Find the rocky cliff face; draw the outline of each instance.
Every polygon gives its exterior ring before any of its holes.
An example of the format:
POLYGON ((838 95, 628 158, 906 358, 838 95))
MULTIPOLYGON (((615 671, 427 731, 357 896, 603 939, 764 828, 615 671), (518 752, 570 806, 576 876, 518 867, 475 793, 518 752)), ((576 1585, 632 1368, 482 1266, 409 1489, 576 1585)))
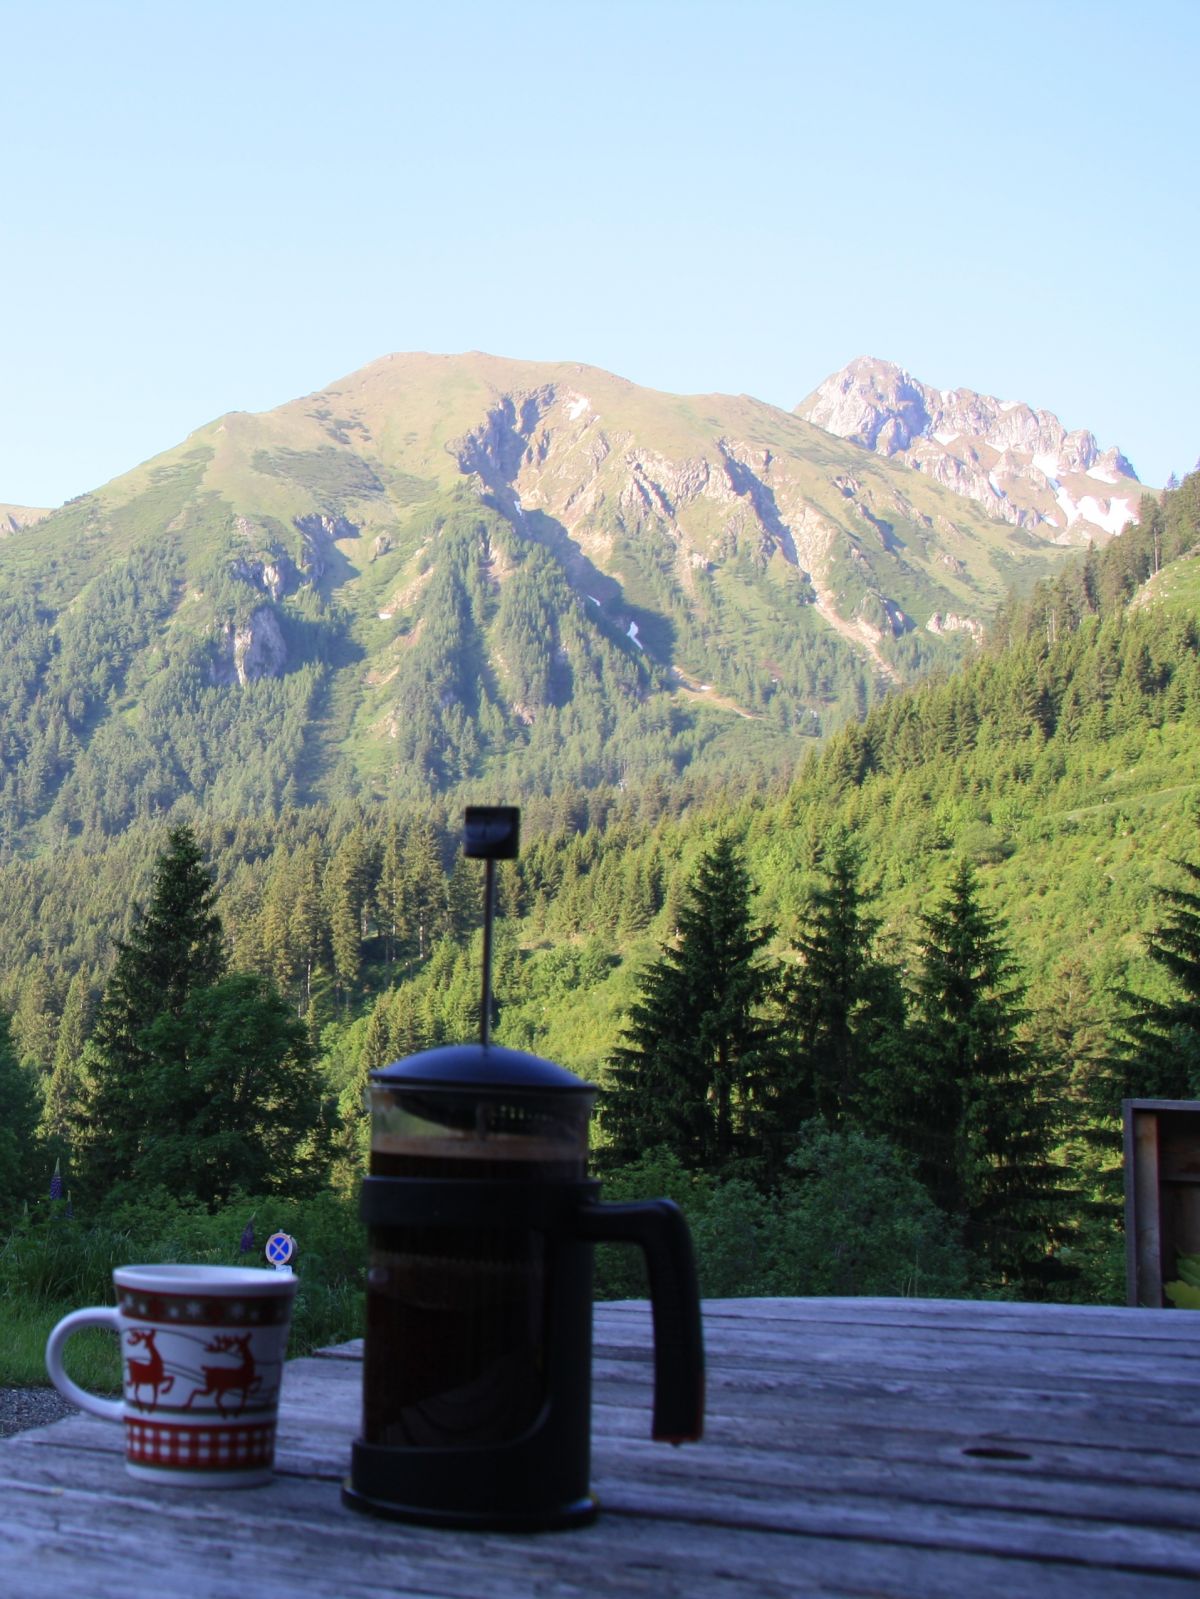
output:
POLYGON ((287 663, 287 648, 275 612, 269 605, 256 608, 246 621, 239 626, 228 620, 222 627, 215 642, 211 677, 214 684, 243 686, 247 683, 261 678, 282 676, 287 663))
POLYGON ((1004 402, 968 389, 940 390, 921 383, 895 364, 862 357, 827 379, 795 409, 798 415, 833 434, 886 457, 898 458, 959 494, 978 502, 990 515, 1061 544, 1080 544, 1118 531, 1136 517, 1141 488, 1132 465, 1115 447, 1101 453, 1094 436, 1085 430, 1067 431, 1052 413, 1018 402, 1004 402))
POLYGON ((0 503, 0 537, 5 537, 31 526, 49 514, 47 510, 0 503))
MULTIPOLYGON (((777 425, 758 402, 722 406, 725 424, 697 407, 688 433, 627 425, 608 397, 569 382, 497 394, 479 424, 445 446, 459 468, 516 527, 551 545, 580 593, 603 606, 625 631, 637 618, 611 610, 618 595, 645 606, 656 582, 667 581, 688 607, 710 608, 714 593, 727 595, 738 571, 768 574, 789 604, 813 608, 839 636, 871 659, 882 678, 896 678, 886 646, 915 629, 980 633, 980 606, 989 587, 1004 583, 972 514, 943 495, 871 465, 857 469, 856 452, 841 451, 837 463, 815 462, 803 452, 809 437, 777 425)), ((920 409, 915 400, 909 414, 916 427, 920 409)))

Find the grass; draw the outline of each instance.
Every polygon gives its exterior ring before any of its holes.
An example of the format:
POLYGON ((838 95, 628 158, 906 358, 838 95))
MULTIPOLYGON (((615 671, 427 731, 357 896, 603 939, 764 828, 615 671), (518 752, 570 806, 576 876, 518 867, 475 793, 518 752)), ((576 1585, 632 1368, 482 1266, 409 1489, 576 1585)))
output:
MULTIPOLYGON (((160 1191, 142 1203, 91 1225, 50 1216, 23 1217, 0 1246, 0 1386, 46 1385, 44 1351, 47 1335, 60 1318, 75 1308, 116 1303, 111 1274, 118 1265, 148 1261, 228 1265, 261 1263, 261 1254, 240 1255, 239 1242, 245 1222, 253 1217, 258 1246, 275 1230, 287 1231, 300 1243, 297 1290, 288 1353, 293 1359, 324 1345, 356 1337, 362 1333, 365 1236, 353 1202, 328 1192, 304 1201, 248 1198, 215 1215, 175 1201, 160 1191)), ((70 1338, 67 1371, 83 1386, 102 1393, 120 1390, 120 1366, 115 1337, 103 1329, 88 1329, 70 1338)))
MULTIPOLYGON (((46 1341, 55 1324, 75 1307, 69 1303, 53 1304, 9 1299, 0 1306, 0 1387, 49 1386, 45 1358, 46 1341)), ((86 1328, 73 1335, 65 1346, 64 1361, 69 1376, 85 1389, 102 1394, 118 1393, 122 1384, 116 1335, 103 1329, 86 1328)))
MULTIPOLYGON (((10 1298, 0 1302, 0 1387, 49 1386, 45 1362, 45 1342, 56 1323, 82 1302, 51 1302, 10 1298)), ((341 1342, 361 1334, 361 1295, 354 1286, 307 1283, 302 1279, 294 1309, 287 1357, 295 1359, 329 1343, 341 1342)), ((103 1328, 88 1328, 73 1334, 65 1347, 64 1360, 68 1374, 83 1388, 103 1394, 119 1393, 122 1382, 116 1336, 103 1328)), ((106 1302, 114 1301, 110 1290, 106 1302)))

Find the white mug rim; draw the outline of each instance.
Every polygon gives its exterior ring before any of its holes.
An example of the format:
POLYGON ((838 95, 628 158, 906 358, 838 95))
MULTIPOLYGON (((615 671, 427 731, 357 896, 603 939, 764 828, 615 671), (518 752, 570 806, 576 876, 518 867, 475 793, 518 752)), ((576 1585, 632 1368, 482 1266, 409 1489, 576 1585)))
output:
POLYGON ((115 1287, 147 1293, 203 1293, 208 1296, 253 1295, 279 1296, 294 1294, 298 1280, 291 1274, 257 1267, 161 1263, 157 1264, 119 1266, 112 1273, 115 1287))

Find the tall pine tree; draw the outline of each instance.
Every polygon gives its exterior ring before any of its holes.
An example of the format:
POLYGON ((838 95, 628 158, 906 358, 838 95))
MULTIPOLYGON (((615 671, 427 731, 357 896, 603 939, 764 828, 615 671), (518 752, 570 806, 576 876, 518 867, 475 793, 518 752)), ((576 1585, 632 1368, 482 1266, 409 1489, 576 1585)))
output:
POLYGON ((1130 1044, 1110 1082, 1110 1113, 1119 1113, 1121 1097, 1143 1097, 1173 1099, 1200 1098, 1200 864, 1180 860, 1173 863, 1193 886, 1160 887, 1155 891, 1162 916, 1159 925, 1146 939, 1150 956, 1169 974, 1174 992, 1162 1000, 1134 999, 1134 1014, 1129 1027, 1130 1044))
POLYGON ((8 1217, 38 1192, 45 1192, 39 1181, 39 1153, 35 1145, 40 1104, 34 1072, 19 1063, 11 1038, 8 1017, 0 1013, 0 1218, 8 1217))
POLYGON ((116 1190, 128 1192, 161 1184, 179 1195, 219 1204, 237 1186, 263 1192, 301 1192, 320 1181, 327 1159, 324 1113, 309 1039, 267 979, 246 974, 226 975, 221 923, 213 908, 214 886, 190 828, 173 829, 157 867, 150 903, 136 914, 129 939, 121 944, 84 1059, 89 1079, 89 1114, 79 1159, 85 1183, 100 1201, 116 1190))
POLYGON ((133 1177, 140 1156, 155 1133, 146 1120, 145 1080, 151 1057, 145 1032, 162 1013, 179 1016, 193 990, 216 982, 224 973, 225 958, 220 921, 213 908, 215 889, 191 828, 178 826, 169 833, 166 850, 159 859, 149 905, 136 911, 128 940, 119 943, 116 963, 103 993, 85 1064, 89 1082, 88 1118, 77 1160, 87 1185, 97 1197, 133 1177))
POLYGON ((996 919, 980 905, 974 871, 964 860, 952 873, 941 902, 922 918, 922 959, 915 992, 915 1017, 904 1070, 892 1077, 895 1137, 917 1157, 919 1173, 942 1208, 965 1222, 965 1242, 979 1257, 989 1279, 1037 1295, 1061 1272, 1053 1257, 1053 1244, 1061 1237, 1064 1202, 1063 1172, 1053 1155, 1060 1127, 1061 1101, 1049 1071, 1022 1033, 1022 992, 996 919))
POLYGON ((869 912, 871 897, 860 885, 857 854, 843 841, 829 853, 824 882, 813 893, 805 924, 792 946, 800 961, 790 968, 782 984, 782 1009, 792 1054, 786 1097, 793 1126, 817 1113, 831 1126, 844 1122, 874 1124, 877 1078, 902 1046, 905 1016, 903 995, 897 972, 875 956, 872 946, 881 925, 869 912))
POLYGON ((612 1053, 610 1085, 601 1107, 601 1122, 611 1142, 609 1156, 616 1164, 636 1158, 651 1147, 664 1146, 691 1170, 720 1170, 738 1156, 756 1153, 763 1134, 762 1120, 778 1073, 774 1030, 764 1011, 773 972, 759 958, 772 929, 753 924, 750 905, 751 885, 732 838, 724 836, 703 855, 678 907, 677 937, 642 974, 639 999, 631 1006, 622 1044, 612 1053))

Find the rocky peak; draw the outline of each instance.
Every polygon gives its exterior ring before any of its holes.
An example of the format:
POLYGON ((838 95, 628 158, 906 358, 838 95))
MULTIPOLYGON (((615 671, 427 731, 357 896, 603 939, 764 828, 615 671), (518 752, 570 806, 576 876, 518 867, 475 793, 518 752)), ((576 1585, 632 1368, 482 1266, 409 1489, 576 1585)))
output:
POLYGON ((48 510, 0 503, 0 537, 5 537, 20 532, 36 523, 49 514, 48 510))
POLYGON ((860 357, 827 379, 795 409, 807 421, 878 454, 903 458, 907 464, 936 478, 941 484, 982 504, 991 515, 1060 543, 1084 542, 1100 534, 1114 534, 1137 515, 1138 479, 1131 464, 1115 447, 1102 453, 1093 434, 1083 429, 1068 432, 1053 413, 960 388, 946 391, 926 385, 892 362, 860 357))
POLYGON ((930 428, 930 418, 926 403, 924 386, 916 383, 906 371, 891 363, 862 356, 828 379, 796 409, 798 414, 828 431, 886 456, 894 455, 930 428))

